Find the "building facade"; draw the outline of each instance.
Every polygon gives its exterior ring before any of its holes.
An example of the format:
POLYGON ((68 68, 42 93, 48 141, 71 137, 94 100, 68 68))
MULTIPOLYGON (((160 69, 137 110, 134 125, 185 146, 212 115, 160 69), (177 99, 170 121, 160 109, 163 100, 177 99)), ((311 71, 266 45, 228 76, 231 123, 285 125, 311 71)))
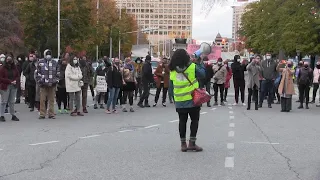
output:
POLYGON ((239 31, 241 27, 241 18, 245 11, 245 9, 247 5, 247 3, 246 3, 239 6, 233 6, 233 18, 232 33, 232 37, 234 40, 235 41, 239 41, 240 37, 239 36, 238 30, 239 31))
POLYGON ((148 39, 154 48, 154 52, 160 52, 161 55, 166 49, 166 45, 174 38, 188 38, 188 39, 192 37, 192 28, 193 0, 117 0, 118 7, 126 9, 127 13, 134 15, 140 29, 148 29, 150 28, 157 29, 152 31, 148 32, 148 39))
POLYGON ((222 37, 220 33, 218 33, 213 44, 216 46, 218 46, 222 48, 222 52, 226 52, 229 51, 229 47, 230 43, 229 41, 230 39, 226 37, 222 37))

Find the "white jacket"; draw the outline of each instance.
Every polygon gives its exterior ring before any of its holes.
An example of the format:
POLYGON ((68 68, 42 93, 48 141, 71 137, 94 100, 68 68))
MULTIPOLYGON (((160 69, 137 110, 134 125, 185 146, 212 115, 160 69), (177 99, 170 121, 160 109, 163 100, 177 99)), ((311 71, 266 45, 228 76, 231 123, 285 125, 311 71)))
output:
POLYGON ((318 83, 320 73, 320 69, 317 69, 315 66, 313 73, 313 83, 318 83))
POLYGON ((69 92, 76 92, 81 91, 81 87, 79 86, 79 82, 82 78, 82 72, 79 66, 77 67, 73 67, 69 64, 68 64, 65 70, 65 77, 66 91, 69 92))

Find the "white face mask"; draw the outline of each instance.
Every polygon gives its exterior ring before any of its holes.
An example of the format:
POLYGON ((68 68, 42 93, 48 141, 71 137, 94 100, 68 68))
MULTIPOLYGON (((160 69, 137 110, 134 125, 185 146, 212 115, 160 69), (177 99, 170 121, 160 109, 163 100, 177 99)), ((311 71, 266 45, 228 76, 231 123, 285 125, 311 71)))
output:
POLYGON ((73 61, 73 64, 77 64, 78 62, 77 58, 76 60, 75 58, 73 61))
POLYGON ((18 57, 18 61, 21 61, 23 59, 19 58, 18 57))
POLYGON ((266 56, 266 59, 269 60, 271 59, 271 56, 266 56))
POLYGON ((218 62, 219 67, 221 64, 222 66, 222 62, 218 62))
POLYGON ((237 62, 240 62, 241 60, 242 59, 237 59, 237 62))
POLYGON ((46 59, 49 60, 51 59, 51 55, 46 55, 46 59))
POLYGON ((5 61, 5 58, 1 58, 0 61, 3 62, 5 61))

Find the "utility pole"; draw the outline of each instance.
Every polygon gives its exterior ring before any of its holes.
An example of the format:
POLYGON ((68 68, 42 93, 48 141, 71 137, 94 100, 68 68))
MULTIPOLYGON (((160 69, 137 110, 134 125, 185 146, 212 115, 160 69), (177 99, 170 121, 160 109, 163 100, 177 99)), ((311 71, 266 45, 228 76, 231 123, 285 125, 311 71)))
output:
MULTIPOLYGON (((99 1, 100 0, 97 0, 97 26, 99 22, 99 3, 100 5, 99 1)), ((96 45, 96 60, 98 60, 99 56, 99 47, 100 46, 96 45)))
MULTIPOLYGON (((121 35, 119 30, 119 43, 118 41, 119 45, 119 50, 118 57, 120 60, 121 56, 121 36, 120 38, 121 35)), ((121 22, 121 18, 122 6, 122 0, 120 1, 120 5, 119 9, 120 11, 119 12, 119 16, 121 22)))
POLYGON ((60 32, 60 25, 61 27, 60 20, 60 0, 58 0, 58 31, 57 35, 58 41, 58 53, 57 58, 59 58, 60 54, 60 47, 61 49, 60 45, 61 47, 60 32))

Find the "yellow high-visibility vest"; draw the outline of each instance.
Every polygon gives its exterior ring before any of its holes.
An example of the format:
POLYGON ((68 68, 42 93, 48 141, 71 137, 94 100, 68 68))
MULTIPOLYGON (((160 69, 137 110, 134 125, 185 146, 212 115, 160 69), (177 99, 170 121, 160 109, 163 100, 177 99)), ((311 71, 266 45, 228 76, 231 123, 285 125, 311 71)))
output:
POLYGON ((170 79, 173 83, 173 86, 174 98, 176 102, 180 102, 185 101, 192 100, 192 93, 195 89, 199 87, 199 84, 196 78, 195 69, 196 71, 196 66, 193 62, 184 72, 189 79, 192 83, 192 86, 189 82, 185 76, 181 73, 177 73, 175 70, 170 72, 170 79))

